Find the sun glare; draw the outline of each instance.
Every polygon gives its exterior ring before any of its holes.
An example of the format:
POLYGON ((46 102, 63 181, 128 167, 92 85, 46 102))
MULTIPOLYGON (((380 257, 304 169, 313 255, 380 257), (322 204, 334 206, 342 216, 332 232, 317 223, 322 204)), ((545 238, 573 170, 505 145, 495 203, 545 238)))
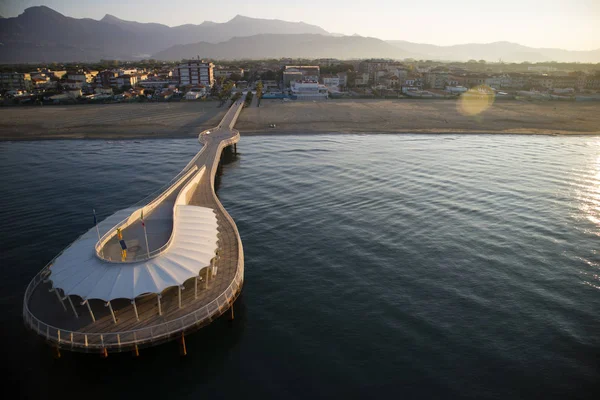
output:
POLYGON ((494 104, 495 96, 493 91, 488 85, 479 85, 468 90, 468 91, 461 95, 460 99, 457 104, 458 111, 465 116, 473 116, 478 115, 490 108, 494 104))

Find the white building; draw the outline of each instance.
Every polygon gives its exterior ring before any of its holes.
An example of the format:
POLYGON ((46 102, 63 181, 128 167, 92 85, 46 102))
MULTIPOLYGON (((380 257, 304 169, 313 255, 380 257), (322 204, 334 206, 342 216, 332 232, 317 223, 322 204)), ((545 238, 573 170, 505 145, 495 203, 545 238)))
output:
POLYGON ((212 88, 214 81, 214 65, 212 62, 196 61, 192 60, 178 65, 176 69, 179 81, 179 85, 204 85, 212 88))
POLYGON ((336 87, 340 85, 340 79, 338 76, 328 75, 323 75, 322 78, 323 84, 327 86, 334 86, 336 87))
POLYGON ((206 89, 204 88, 191 88, 190 91, 185 94, 185 99, 188 100, 195 100, 200 98, 206 95, 206 89))
POLYGON ((463 93, 468 91, 469 90, 465 87, 461 86, 446 86, 445 90, 450 93, 454 94, 458 94, 463 93))
POLYGON ((328 98, 328 90, 326 86, 320 84, 315 80, 307 80, 303 81, 294 81, 290 82, 290 87, 293 95, 299 100, 322 100, 328 98))

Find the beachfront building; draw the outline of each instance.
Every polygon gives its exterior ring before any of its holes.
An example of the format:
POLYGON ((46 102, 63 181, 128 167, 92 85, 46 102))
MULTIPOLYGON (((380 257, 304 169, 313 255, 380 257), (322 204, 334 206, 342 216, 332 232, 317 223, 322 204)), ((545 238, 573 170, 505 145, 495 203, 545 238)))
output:
POLYGON ((298 100, 323 100, 328 98, 328 88, 324 85, 320 84, 315 80, 306 80, 302 81, 292 81, 290 84, 290 89, 293 97, 298 100))
POLYGON ((192 60, 179 64, 176 68, 176 74, 178 77, 178 82, 180 86, 191 85, 204 85, 212 88, 214 81, 214 65, 212 62, 208 62, 197 60, 192 60))
POLYGON ((195 100, 203 97, 206 96, 206 89, 203 85, 203 87, 199 87, 191 88, 190 91, 185 94, 185 99, 188 100, 195 100))

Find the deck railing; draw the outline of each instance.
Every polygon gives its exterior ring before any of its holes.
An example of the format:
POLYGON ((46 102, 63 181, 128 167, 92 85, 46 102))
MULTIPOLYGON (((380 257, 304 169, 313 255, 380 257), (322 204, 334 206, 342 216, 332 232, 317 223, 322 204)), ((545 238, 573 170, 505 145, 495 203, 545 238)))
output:
POLYGON ((238 294, 243 282, 243 266, 238 265, 237 273, 227 289, 211 302, 200 308, 184 316, 158 324, 134 330, 106 333, 90 333, 61 329, 45 323, 34 316, 28 306, 29 300, 34 291, 47 275, 48 267, 39 272, 30 283, 27 288, 23 308, 23 314, 26 325, 51 342, 62 347, 70 347, 85 351, 94 349, 127 350, 136 344, 141 345, 147 343, 165 340, 172 335, 189 329, 197 325, 202 325, 226 311, 238 294))

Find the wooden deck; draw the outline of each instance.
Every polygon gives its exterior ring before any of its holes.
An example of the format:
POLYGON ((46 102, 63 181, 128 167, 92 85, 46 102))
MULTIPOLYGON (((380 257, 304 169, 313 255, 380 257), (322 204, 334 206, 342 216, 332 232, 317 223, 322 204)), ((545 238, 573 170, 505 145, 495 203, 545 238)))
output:
POLYGON ((161 303, 162 315, 159 315, 157 296, 153 294, 137 297, 136 302, 139 319, 135 315, 134 308, 129 299, 117 299, 110 302, 117 319, 116 325, 108 308, 102 300, 89 300, 96 321, 94 322, 86 305, 81 305, 79 296, 71 296, 78 318, 74 314, 69 302, 65 300, 66 312, 55 293, 49 291, 51 283, 43 283, 44 270, 29 284, 24 301, 24 317, 26 324, 52 344, 69 350, 89 352, 120 351, 130 350, 135 347, 150 346, 164 341, 181 337, 181 333, 187 333, 209 323, 230 308, 240 292, 243 284, 244 260, 240 237, 236 226, 219 201, 214 190, 214 182, 223 149, 239 141, 239 133, 233 129, 243 103, 243 96, 228 112, 219 125, 207 134, 203 132, 198 139, 205 145, 186 168, 196 165, 200 168, 205 165, 206 169, 189 204, 212 208, 216 213, 218 224, 218 256, 214 263, 218 270, 214 277, 210 272, 211 267, 200 270, 199 279, 193 278, 185 282, 181 295, 181 308, 179 304, 179 291, 177 287, 168 288, 162 294, 161 303))

